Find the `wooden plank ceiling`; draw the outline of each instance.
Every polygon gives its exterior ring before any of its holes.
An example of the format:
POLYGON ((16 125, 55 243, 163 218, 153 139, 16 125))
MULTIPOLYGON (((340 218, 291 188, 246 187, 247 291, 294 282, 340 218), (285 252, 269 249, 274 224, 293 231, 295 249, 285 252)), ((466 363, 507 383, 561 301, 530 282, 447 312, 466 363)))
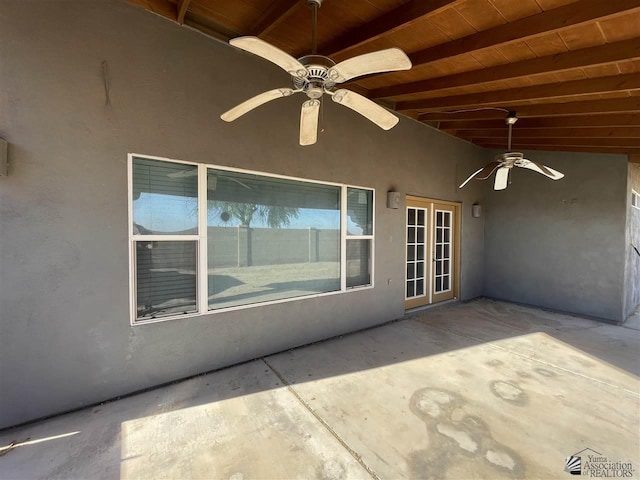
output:
MULTIPOLYGON (((640 152, 640 0, 325 0, 318 14, 318 52, 338 62, 356 55, 391 47, 400 47, 410 56, 414 66, 411 70, 370 76, 358 79, 347 86, 406 115, 484 147, 505 149, 507 142, 506 112, 515 111, 520 119, 514 128, 513 150, 528 149, 629 154, 635 159, 640 152)), ((146 9, 224 40, 243 35, 255 35, 297 57, 310 53, 311 37, 311 12, 305 0, 126 0, 146 9)))

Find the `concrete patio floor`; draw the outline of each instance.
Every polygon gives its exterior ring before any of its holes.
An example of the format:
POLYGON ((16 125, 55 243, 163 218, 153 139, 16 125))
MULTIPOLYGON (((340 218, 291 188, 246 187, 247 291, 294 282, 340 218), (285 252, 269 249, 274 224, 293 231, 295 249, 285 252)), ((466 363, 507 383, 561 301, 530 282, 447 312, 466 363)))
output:
MULTIPOLYGON (((630 463, 632 479, 640 477, 640 330, 489 300, 479 300, 422 311, 401 321, 256 360, 148 392, 0 433, 0 478, 116 479, 121 478, 161 479, 348 478, 376 479, 419 478, 528 478, 533 479, 572 478, 564 469, 566 456, 582 456, 583 477, 602 471, 616 462, 630 463), (607 458, 606 463, 593 461, 595 456, 607 458)), ((618 465, 620 471, 630 466, 618 465)))

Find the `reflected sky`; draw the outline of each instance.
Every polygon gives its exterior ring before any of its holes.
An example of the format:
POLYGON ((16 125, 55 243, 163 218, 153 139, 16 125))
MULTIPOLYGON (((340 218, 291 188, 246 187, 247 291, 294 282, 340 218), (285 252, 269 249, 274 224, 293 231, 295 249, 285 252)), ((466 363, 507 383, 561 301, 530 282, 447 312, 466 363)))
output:
MULTIPOLYGON (((138 199, 133 201, 133 219, 134 223, 154 232, 179 232, 197 228, 197 198, 190 197, 143 192, 138 199)), ((298 218, 292 217, 287 228, 296 229, 308 228, 329 229, 339 229, 340 223, 340 212, 336 210, 300 208, 298 218)), ((208 226, 237 227, 240 223, 238 219, 232 217, 225 221, 220 211, 211 211, 208 217, 208 226)), ((347 217, 348 229, 351 234, 360 235, 364 230, 349 217, 347 217)), ((250 226, 257 228, 267 228, 266 220, 255 216, 250 226)))

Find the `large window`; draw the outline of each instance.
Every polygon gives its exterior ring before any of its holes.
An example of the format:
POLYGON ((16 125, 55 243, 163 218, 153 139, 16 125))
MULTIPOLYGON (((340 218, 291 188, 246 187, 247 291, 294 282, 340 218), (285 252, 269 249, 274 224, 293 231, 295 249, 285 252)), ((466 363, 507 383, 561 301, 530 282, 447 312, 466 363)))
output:
POLYGON ((373 207, 375 194, 371 189, 308 181, 132 155, 130 159, 131 173, 131 200, 132 314, 134 322, 146 322, 240 307, 372 286, 374 229, 373 207))

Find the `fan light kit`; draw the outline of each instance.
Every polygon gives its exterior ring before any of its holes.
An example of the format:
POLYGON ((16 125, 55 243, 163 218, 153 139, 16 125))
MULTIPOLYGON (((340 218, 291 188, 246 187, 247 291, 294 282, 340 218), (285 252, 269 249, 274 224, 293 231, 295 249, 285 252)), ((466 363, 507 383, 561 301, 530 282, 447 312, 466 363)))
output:
POLYGON ((397 124, 399 119, 387 110, 362 95, 347 89, 336 89, 336 85, 364 75, 409 69, 413 66, 406 54, 398 48, 391 48, 357 56, 338 63, 325 56, 317 55, 317 10, 321 5, 323 0, 309 0, 308 3, 312 10, 312 54, 297 59, 276 47, 256 37, 250 36, 240 37, 230 40, 229 44, 259 56, 279 66, 291 75, 294 88, 279 88, 264 92, 240 104, 221 115, 222 120, 230 122, 261 105, 273 100, 302 92, 309 98, 302 104, 300 120, 300 145, 311 145, 316 143, 321 97, 325 94, 331 96, 332 100, 357 112, 383 129, 388 130, 397 124))
POLYGON ((496 171, 494 190, 502 190, 506 189, 509 182, 509 176, 513 167, 520 167, 532 170, 554 180, 559 180, 565 175, 545 165, 524 158, 524 153, 511 152, 512 127, 518 120, 515 112, 509 112, 505 120, 508 127, 508 152, 496 156, 495 161, 491 162, 468 177, 458 188, 463 188, 471 179, 484 180, 489 178, 496 171))

